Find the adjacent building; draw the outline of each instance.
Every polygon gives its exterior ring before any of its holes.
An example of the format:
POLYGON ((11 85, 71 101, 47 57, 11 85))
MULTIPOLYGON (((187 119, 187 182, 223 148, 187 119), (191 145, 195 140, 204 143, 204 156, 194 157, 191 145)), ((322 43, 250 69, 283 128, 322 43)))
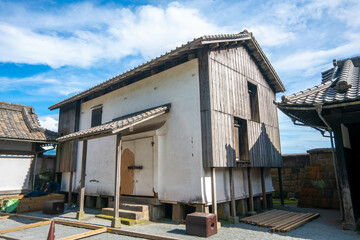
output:
POLYGON ((38 119, 33 107, 12 103, 4 102, 0 101, 0 195, 11 194, 16 194, 28 191, 32 188, 35 178, 34 179, 35 169, 36 161, 39 154, 46 151, 41 147, 53 145, 56 143, 57 134, 40 127, 38 119))
POLYGON ((342 60, 333 60, 333 68, 322 73, 321 83, 313 87, 294 94, 282 97, 282 101, 278 105, 279 109, 291 118, 294 122, 315 128, 323 133, 326 131, 330 132, 331 143, 334 135, 336 149, 336 157, 334 161, 336 171, 341 203, 342 216, 344 223, 344 228, 350 228, 354 229, 360 217, 360 194, 357 175, 360 171, 360 148, 358 148, 360 141, 359 137, 360 131, 360 57, 353 57, 342 60))

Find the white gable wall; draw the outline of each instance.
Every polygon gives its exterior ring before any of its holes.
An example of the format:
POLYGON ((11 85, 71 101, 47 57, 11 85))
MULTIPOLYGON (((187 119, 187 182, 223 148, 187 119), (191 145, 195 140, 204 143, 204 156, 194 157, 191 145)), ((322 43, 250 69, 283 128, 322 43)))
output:
MULTIPOLYGON (((158 146, 155 159, 154 189, 160 200, 171 201, 202 201, 201 190, 201 177, 203 173, 202 162, 201 138, 198 62, 195 59, 165 71, 138 82, 84 103, 81 105, 80 124, 80 130, 90 128, 91 120, 91 108, 99 104, 103 105, 102 123, 108 122, 115 118, 156 106, 168 103, 172 105, 170 111, 166 116, 166 124, 160 129, 156 131, 158 136, 153 139, 158 146)), ((85 189, 87 195, 113 195, 114 190, 115 160, 115 136, 96 139, 88 141, 88 148, 85 189)), ((74 190, 79 188, 82 151, 82 142, 79 142, 77 169, 74 184, 74 190)), ((63 174, 62 190, 68 191, 68 174, 63 174)))

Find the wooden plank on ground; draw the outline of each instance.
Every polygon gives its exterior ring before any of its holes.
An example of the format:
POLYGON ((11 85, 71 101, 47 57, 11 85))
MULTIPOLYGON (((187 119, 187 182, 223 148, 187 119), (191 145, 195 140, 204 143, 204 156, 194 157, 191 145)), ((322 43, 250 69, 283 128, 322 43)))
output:
POLYGON ((39 222, 31 224, 29 224, 21 226, 8 229, 6 229, 0 230, 0 234, 2 234, 16 231, 32 228, 45 225, 51 224, 51 221, 42 221, 44 222, 39 222))
POLYGON ((286 224, 296 221, 296 219, 297 219, 303 215, 303 213, 296 213, 296 214, 288 218, 278 221, 274 222, 270 227, 273 229, 278 228, 276 227, 280 227, 286 224))
POLYGON ((0 219, 6 219, 12 216, 8 215, 6 216, 0 216, 0 219))
POLYGON ((92 224, 90 224, 80 222, 76 222, 64 220, 60 220, 56 219, 54 220, 56 224, 66 225, 68 226, 84 228, 89 229, 99 229, 104 227, 105 226, 101 226, 92 224))
POLYGON ((269 221, 262 222, 258 225, 261 226, 266 227, 270 227, 272 226, 278 222, 279 222, 290 217, 292 217, 296 215, 298 213, 290 212, 286 214, 284 214, 273 219, 267 220, 269 221))
POLYGON ((277 210, 270 210, 272 211, 268 211, 263 213, 257 214, 253 216, 248 217, 240 219, 239 221, 242 222, 250 221, 254 220, 258 218, 260 218, 264 216, 269 215, 273 213, 279 211, 277 210))
POLYGON ((287 213, 283 211, 277 211, 265 216, 263 216, 260 218, 258 218, 254 220, 253 220, 249 222, 257 225, 259 222, 268 220, 285 214, 287 213))
POLYGON ((111 233, 116 234, 129 236, 146 239, 159 240, 182 240, 182 239, 170 237, 157 235, 145 233, 131 231, 119 229, 112 228, 108 228, 108 232, 111 233))
POLYGON ((103 227, 101 228, 87 232, 78 234, 76 235, 69 236, 64 238, 59 239, 62 240, 72 240, 79 239, 95 235, 107 232, 107 227, 103 227))
POLYGON ((291 217, 297 214, 293 212, 287 212, 289 213, 285 213, 271 219, 266 219, 268 220, 258 222, 258 226, 262 226, 265 227, 270 226, 276 222, 280 221, 284 219, 288 219, 286 218, 291 217))
POLYGON ((318 213, 316 213, 309 216, 310 217, 305 218, 298 222, 294 224, 290 225, 285 228, 281 229, 281 232, 288 232, 298 227, 303 225, 308 222, 320 216, 320 214, 318 213))

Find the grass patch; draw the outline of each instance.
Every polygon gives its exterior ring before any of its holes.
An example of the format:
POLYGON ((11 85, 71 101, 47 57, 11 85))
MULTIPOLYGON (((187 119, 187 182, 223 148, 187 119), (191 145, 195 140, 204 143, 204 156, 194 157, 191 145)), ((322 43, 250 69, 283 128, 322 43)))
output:
MULTIPOLYGON (((290 199, 292 200, 286 199, 284 199, 284 204, 298 204, 298 200, 290 199)), ((281 205, 281 201, 277 199, 275 200, 273 200, 273 205, 275 206, 279 206, 281 205)))

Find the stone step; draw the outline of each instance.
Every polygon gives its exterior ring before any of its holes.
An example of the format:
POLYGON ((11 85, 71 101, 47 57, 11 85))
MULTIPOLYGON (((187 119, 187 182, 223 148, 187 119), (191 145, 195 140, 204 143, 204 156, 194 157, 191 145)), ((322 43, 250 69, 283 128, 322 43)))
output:
MULTIPOLYGON (((134 211, 130 210, 119 209, 119 217, 124 218, 133 219, 138 221, 141 220, 149 220, 149 212, 147 211, 142 212, 138 211, 134 211)), ((102 210, 102 214, 112 216, 114 215, 114 209, 112 208, 103 208, 102 210)))
POLYGON ((131 203, 139 204, 154 205, 162 205, 162 204, 157 198, 151 197, 145 197, 133 196, 129 196, 121 195, 120 198, 120 202, 131 203))
POLYGON ((119 209, 135 211, 142 212, 148 212, 149 210, 149 209, 148 205, 142 204, 126 203, 120 203, 119 205, 119 209))

